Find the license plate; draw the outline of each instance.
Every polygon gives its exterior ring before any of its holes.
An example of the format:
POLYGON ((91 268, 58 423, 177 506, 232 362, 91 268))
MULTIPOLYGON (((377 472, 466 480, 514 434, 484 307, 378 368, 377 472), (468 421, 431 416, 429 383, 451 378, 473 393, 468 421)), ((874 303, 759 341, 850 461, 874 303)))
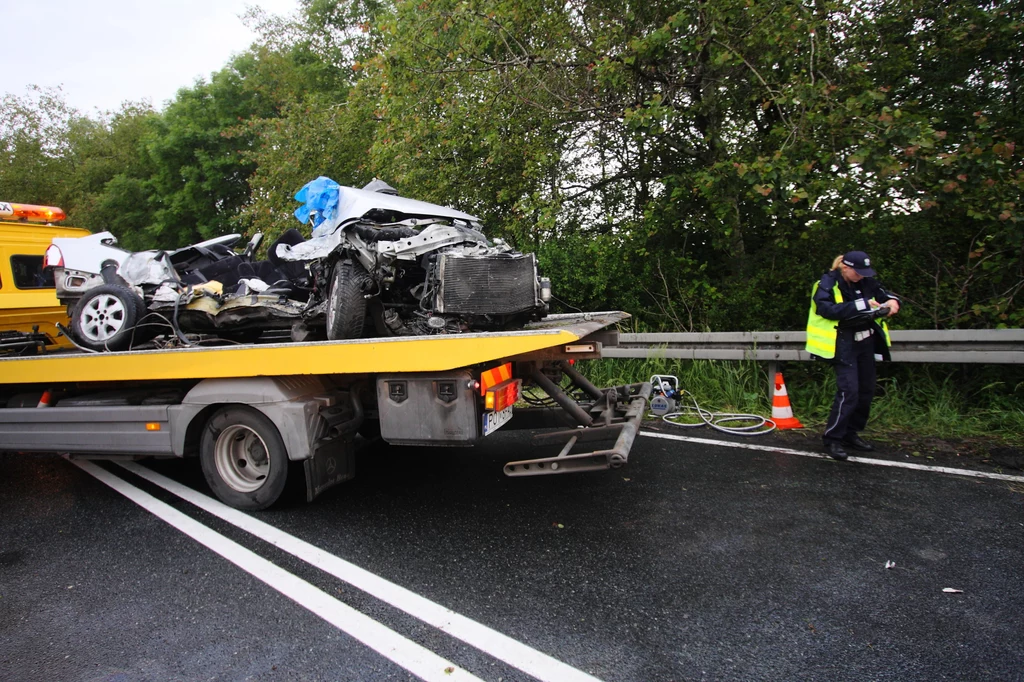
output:
POLYGON ((495 431, 508 422, 512 416, 513 407, 509 406, 502 410, 494 412, 485 412, 483 415, 483 435, 486 436, 495 431))

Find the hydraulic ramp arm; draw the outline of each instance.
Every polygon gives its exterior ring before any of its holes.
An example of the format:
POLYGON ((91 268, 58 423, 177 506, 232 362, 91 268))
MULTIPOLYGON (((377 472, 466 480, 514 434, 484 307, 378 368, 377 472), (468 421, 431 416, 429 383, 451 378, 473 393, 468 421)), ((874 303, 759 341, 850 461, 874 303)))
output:
POLYGON ((571 382, 570 391, 580 391, 585 395, 579 403, 535 363, 528 369, 529 376, 547 395, 551 402, 542 406, 516 411, 515 428, 533 429, 556 426, 559 430, 534 434, 533 446, 562 445, 560 452, 556 456, 508 462, 503 470, 507 476, 530 476, 603 470, 619 467, 626 463, 652 391, 650 382, 627 385, 606 389, 597 388, 564 360, 553 363, 571 382), (572 453, 577 444, 614 441, 613 447, 582 453, 572 453))

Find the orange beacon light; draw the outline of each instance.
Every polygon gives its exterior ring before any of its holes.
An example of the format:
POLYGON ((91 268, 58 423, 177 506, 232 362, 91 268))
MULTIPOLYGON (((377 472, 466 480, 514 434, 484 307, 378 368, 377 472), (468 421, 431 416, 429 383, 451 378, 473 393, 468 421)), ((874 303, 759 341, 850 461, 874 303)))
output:
POLYGON ((65 212, 57 207, 4 202, 0 202, 0 220, 31 222, 42 222, 47 223, 61 221, 66 218, 65 212))

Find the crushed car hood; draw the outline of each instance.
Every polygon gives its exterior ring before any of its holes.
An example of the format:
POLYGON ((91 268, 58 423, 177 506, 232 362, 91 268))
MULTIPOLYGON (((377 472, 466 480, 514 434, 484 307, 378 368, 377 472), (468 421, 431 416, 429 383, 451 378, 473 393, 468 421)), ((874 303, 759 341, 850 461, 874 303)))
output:
POLYGON ((451 208, 413 199, 344 186, 340 186, 337 213, 335 217, 325 221, 312 232, 314 238, 331 233, 343 222, 356 218, 367 218, 373 220, 374 214, 391 213, 401 214, 402 219, 413 218, 438 218, 463 221, 477 227, 481 223, 477 217, 451 208))

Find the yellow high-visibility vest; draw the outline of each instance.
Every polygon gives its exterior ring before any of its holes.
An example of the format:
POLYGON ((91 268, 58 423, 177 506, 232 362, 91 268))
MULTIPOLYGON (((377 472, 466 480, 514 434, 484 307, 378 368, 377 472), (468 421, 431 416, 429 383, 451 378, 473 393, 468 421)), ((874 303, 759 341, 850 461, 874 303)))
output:
MULTIPOLYGON (((805 350, 809 353, 825 359, 834 359, 837 337, 838 321, 826 319, 817 313, 814 295, 818 286, 818 281, 812 287, 811 300, 807 326, 805 350)), ((882 319, 880 323, 886 345, 891 348, 891 341, 886 322, 882 319)), ((837 281, 832 290, 836 304, 842 303, 843 299, 837 281)))

